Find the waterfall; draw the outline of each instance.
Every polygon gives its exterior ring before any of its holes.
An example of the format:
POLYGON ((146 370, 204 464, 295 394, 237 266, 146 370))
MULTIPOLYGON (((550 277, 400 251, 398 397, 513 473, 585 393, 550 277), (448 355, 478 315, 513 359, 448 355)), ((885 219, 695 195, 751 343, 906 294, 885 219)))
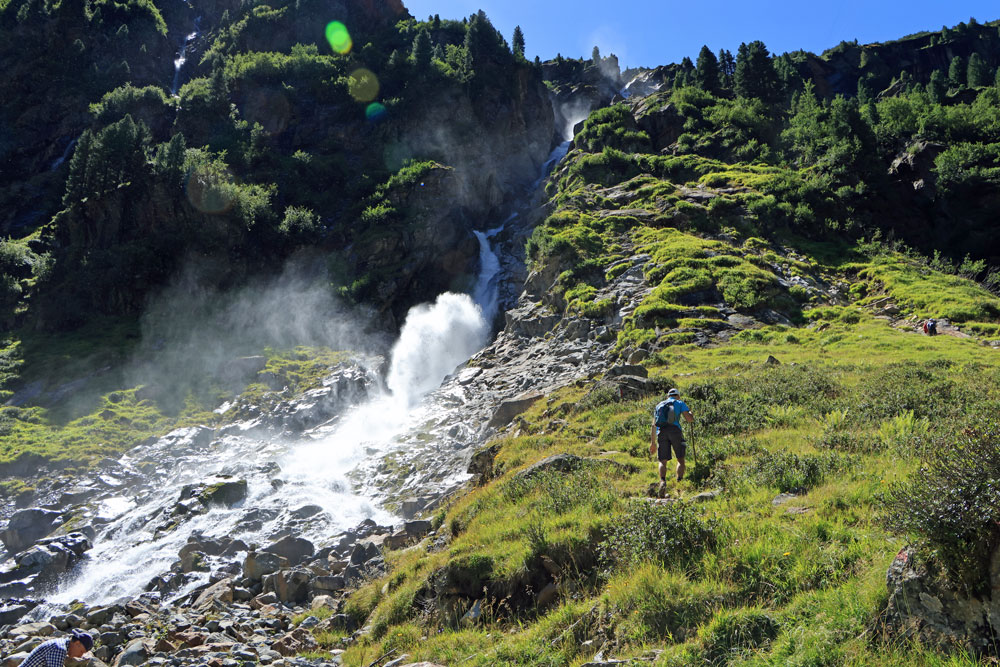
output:
POLYGON ((60 157, 53 161, 50 167, 50 171, 54 171, 68 159, 73 147, 77 144, 77 139, 73 137, 60 157))
POLYGON ((181 71, 187 59, 187 52, 192 47, 195 40, 198 37, 201 18, 200 16, 195 18, 194 22, 195 26, 195 31, 187 35, 186 39, 179 49, 177 56, 174 61, 175 69, 174 75, 170 90, 171 96, 176 96, 179 90, 181 71))
MULTIPOLYGON (((388 457, 401 451, 423 456, 413 445, 427 440, 466 446, 474 440, 459 434, 450 439, 427 425, 460 423, 466 406, 454 393, 435 394, 444 379, 487 343, 497 311, 501 264, 490 242, 504 227, 475 233, 480 245, 480 270, 472 295, 448 293, 410 310, 391 353, 385 389, 337 418, 291 442, 279 438, 261 439, 237 424, 224 430, 224 436, 199 439, 196 429, 185 429, 127 452, 119 461, 124 470, 156 483, 145 490, 129 492, 124 484, 107 492, 93 512, 98 534, 85 561, 31 616, 40 619, 75 600, 101 605, 140 594, 152 577, 167 572, 188 539, 199 534, 209 538, 232 537, 263 546, 288 529, 290 517, 309 507, 315 518, 294 533, 321 546, 330 538, 369 517, 382 524, 393 523, 394 517, 379 505, 380 490, 366 485, 363 475, 388 457), (184 486, 200 483, 217 474, 247 481, 247 499, 232 508, 219 507, 169 526, 184 486)), ((465 479, 463 467, 436 478, 441 490, 453 489, 465 479)), ((192 573, 175 595, 183 595, 208 581, 209 572, 192 573)), ((543 168, 543 177, 568 150, 569 141, 556 148, 543 168)), ((229 560, 242 560, 243 553, 236 553, 229 560)), ((514 212, 503 224, 518 217, 514 212)))

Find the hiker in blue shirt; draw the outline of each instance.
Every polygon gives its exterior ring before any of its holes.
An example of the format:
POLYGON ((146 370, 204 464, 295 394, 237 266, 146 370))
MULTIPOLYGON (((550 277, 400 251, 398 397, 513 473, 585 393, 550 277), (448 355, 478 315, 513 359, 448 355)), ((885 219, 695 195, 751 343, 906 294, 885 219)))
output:
POLYGON ((679 482, 683 477, 685 470, 685 462, 686 444, 680 424, 681 415, 687 423, 693 423, 693 417, 689 407, 679 399, 679 392, 675 387, 668 391, 666 400, 658 404, 654 410, 651 438, 650 453, 657 456, 659 463, 659 472, 660 482, 658 494, 661 498, 666 493, 666 477, 667 463, 671 458, 671 451, 677 460, 676 478, 679 482))
POLYGON ((72 633, 69 637, 50 640, 39 645, 20 663, 20 667, 64 667, 67 657, 80 658, 93 647, 93 639, 90 634, 73 628, 72 633))

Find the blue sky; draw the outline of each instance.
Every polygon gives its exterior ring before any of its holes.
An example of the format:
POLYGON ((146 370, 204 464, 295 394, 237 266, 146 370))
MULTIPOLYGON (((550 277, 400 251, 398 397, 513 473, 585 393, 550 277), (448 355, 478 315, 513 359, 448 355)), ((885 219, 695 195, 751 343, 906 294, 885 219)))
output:
POLYGON ((750 3, 721 0, 620 0, 616 2, 605 0, 402 0, 413 16, 422 19, 435 13, 444 18, 460 19, 482 8, 493 23, 510 41, 515 25, 520 25, 525 35, 527 56, 548 59, 559 53, 568 57, 589 57, 595 44, 603 54, 616 53, 622 66, 654 66, 678 61, 686 55, 694 59, 704 43, 715 52, 726 47, 734 53, 740 43, 760 38, 773 53, 804 49, 818 53, 844 40, 858 39, 862 43, 889 40, 925 30, 935 30, 974 17, 982 23, 1000 18, 1000 8, 995 0, 946 1, 936 0, 826 0, 798 2, 787 0, 759 0, 750 3))

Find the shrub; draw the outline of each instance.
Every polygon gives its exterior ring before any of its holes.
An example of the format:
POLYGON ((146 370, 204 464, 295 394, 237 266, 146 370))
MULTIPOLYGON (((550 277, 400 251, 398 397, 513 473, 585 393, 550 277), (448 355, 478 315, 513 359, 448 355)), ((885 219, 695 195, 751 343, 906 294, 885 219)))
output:
POLYGON ((827 474, 840 471, 850 466, 850 458, 834 453, 827 453, 818 455, 806 454, 802 456, 786 451, 766 452, 759 455, 741 472, 746 479, 758 485, 777 488, 781 492, 791 492, 800 493, 816 486, 824 480, 827 474))
POLYGON ((777 620, 770 614, 761 609, 748 608, 720 612, 701 631, 701 639, 704 645, 705 656, 711 665, 722 665, 729 664, 731 660, 744 657, 749 653, 766 645, 777 636, 780 626, 777 620))
POLYGON ((704 520, 694 506, 681 502, 664 505, 655 505, 643 500, 630 502, 625 514, 613 522, 606 540, 598 546, 602 557, 608 564, 632 566, 648 562, 657 563, 666 567, 685 567, 701 557, 705 550, 713 548, 716 540, 716 521, 704 520))
POLYGON ((1000 426, 988 424, 980 428, 968 428, 959 436, 957 441, 939 449, 931 460, 907 481, 893 486, 887 498, 887 515, 889 526, 896 530, 909 532, 932 548, 938 556, 937 560, 954 581, 973 593, 984 592, 990 586, 988 573, 991 556, 999 543, 1000 506, 995 501, 1000 488, 1000 426))

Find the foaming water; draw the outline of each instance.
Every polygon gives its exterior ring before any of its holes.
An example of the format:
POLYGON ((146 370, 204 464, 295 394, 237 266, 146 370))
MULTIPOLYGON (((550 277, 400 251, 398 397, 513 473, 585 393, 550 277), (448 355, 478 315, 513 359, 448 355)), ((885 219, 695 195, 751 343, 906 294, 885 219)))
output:
MULTIPOLYGON (((155 490, 135 497, 122 488, 101 501, 97 513, 107 520, 78 572, 32 614, 41 619, 53 606, 83 600, 90 604, 105 604, 141 593, 154 576, 168 572, 180 549, 194 536, 239 538, 250 544, 265 545, 282 531, 297 509, 316 505, 322 510, 297 534, 322 545, 326 539, 369 518, 383 524, 394 522, 394 517, 378 505, 377 491, 350 479, 350 472, 399 448, 409 430, 442 408, 420 402, 423 397, 485 344, 496 309, 499 261, 487 242, 499 229, 479 234, 482 267, 473 298, 465 294, 441 294, 434 303, 412 307, 391 353, 386 391, 377 392, 370 400, 347 411, 342 417, 294 442, 258 439, 252 435, 231 434, 200 444, 194 429, 134 450, 120 459, 125 470, 140 471, 155 483, 155 490), (177 503, 186 485, 202 483, 216 475, 247 481, 247 498, 233 508, 216 508, 172 526, 177 503)), ((181 595, 208 581, 208 573, 194 573, 174 595, 181 595)), ((230 557, 242 560, 242 552, 230 557)))
POLYGON ((488 326, 481 309, 467 294, 444 293, 431 305, 420 305, 411 309, 392 353, 392 363, 386 382, 395 399, 409 406, 415 404, 422 396, 438 387, 444 378, 484 345, 488 332, 488 326))

